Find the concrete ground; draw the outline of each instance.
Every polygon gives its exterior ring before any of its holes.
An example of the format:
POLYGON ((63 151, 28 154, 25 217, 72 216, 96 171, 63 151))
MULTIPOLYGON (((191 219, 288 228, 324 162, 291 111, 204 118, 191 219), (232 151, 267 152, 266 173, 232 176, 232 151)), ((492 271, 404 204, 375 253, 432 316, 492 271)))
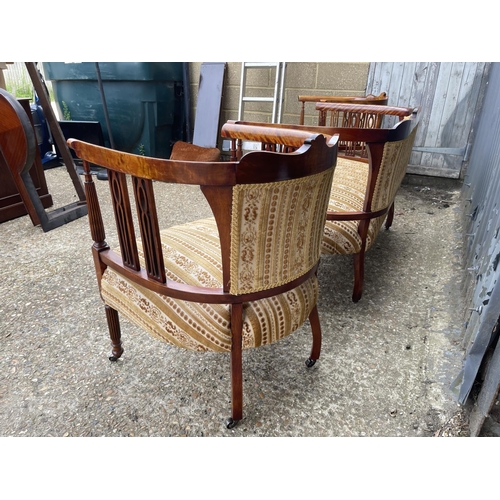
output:
MULTIPOLYGON (((110 346, 104 312, 95 278, 87 216, 46 233, 32 225, 28 216, 0 224, 0 252, 3 264, 0 275, 0 436, 467 436, 466 415, 455 400, 449 386, 461 368, 463 353, 460 345, 463 314, 460 282, 462 277, 459 187, 439 189, 430 184, 405 184, 398 194, 393 228, 382 232, 366 258, 365 294, 357 305, 351 301, 352 257, 336 256, 321 258, 319 311, 323 330, 322 357, 311 370, 304 366, 312 341, 308 323, 278 344, 244 352, 244 418, 235 429, 227 430, 222 423, 230 413, 230 371, 228 355, 192 353, 162 344, 122 319, 125 354, 116 364, 108 361, 110 346)), ((209 215, 209 207, 197 188, 155 185, 161 215, 173 225, 209 215)), ((77 200, 76 194, 64 166, 45 171, 56 208, 77 200)), ((102 204, 105 220, 112 218, 110 205, 102 204)), ((99 192, 107 194, 107 182, 96 181, 99 192)), ((108 231, 107 242, 116 246, 115 233, 108 231)))

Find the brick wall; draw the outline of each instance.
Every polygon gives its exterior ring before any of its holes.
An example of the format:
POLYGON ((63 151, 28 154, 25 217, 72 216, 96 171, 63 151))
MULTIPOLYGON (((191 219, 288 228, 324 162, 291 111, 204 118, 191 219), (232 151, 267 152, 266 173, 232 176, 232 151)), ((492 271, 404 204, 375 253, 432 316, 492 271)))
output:
MULTIPOLYGON (((369 62, 343 63, 309 62, 305 63, 295 62, 289 62, 286 67, 282 123, 299 124, 300 106, 298 95, 316 95, 365 96, 369 66, 369 62)), ((221 124, 230 119, 237 119, 238 115, 241 69, 241 62, 228 62, 221 116, 221 124)), ((247 95, 272 97, 275 83, 275 69, 257 69, 249 68, 247 72, 247 89, 252 90, 247 95)), ((270 122, 272 115, 272 103, 246 103, 244 119, 253 121, 270 122)), ((190 73, 192 100, 192 123, 194 124, 196 101, 201 63, 193 61, 190 65, 190 73)), ((317 122, 317 116, 312 103, 306 106, 306 113, 305 124, 312 124, 317 122)))

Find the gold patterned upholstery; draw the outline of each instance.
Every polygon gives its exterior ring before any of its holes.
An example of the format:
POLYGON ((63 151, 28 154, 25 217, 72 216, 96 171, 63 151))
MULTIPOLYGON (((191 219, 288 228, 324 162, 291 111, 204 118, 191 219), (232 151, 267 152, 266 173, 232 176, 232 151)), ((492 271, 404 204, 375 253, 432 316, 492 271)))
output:
POLYGON ((405 175, 418 127, 418 123, 406 138, 400 141, 388 142, 385 145, 382 159, 373 194, 371 206, 371 211, 377 211, 389 206, 393 201, 405 175))
MULTIPOLYGON (((369 171, 369 163, 343 158, 338 158, 335 174, 329 201, 328 210, 332 212, 346 212, 363 210, 369 171)), ((322 254, 353 254, 359 252, 362 246, 362 239, 358 232, 359 220, 327 220, 325 224, 322 246, 322 254)), ((367 249, 371 246, 383 222, 385 215, 371 221, 368 231, 366 241, 367 249)))
POLYGON ((322 211, 329 197, 328 188, 332 183, 333 168, 315 175, 271 184, 248 184, 235 186, 233 193, 232 233, 231 262, 231 293, 239 294, 268 289, 288 282, 300 276, 313 267, 320 257, 320 240, 326 216, 322 211))
MULTIPOLYGON (((418 126, 415 127, 406 139, 393 142, 387 142, 384 147, 382 160, 372 196, 371 207, 367 205, 367 195, 369 191, 369 163, 357 160, 342 158, 338 159, 329 202, 328 211, 339 214, 357 211, 366 211, 375 212, 386 209, 391 206, 405 174, 415 136, 418 126)), ((371 219, 368 228, 365 243, 359 232, 360 220, 326 220, 322 248, 323 254, 355 254, 371 247, 386 217, 385 213, 384 215, 371 219)))
MULTIPOLYGON (((103 274, 101 285, 101 295, 106 304, 118 310, 132 322, 158 339, 189 350, 231 352, 230 304, 208 304, 179 300, 154 292, 127 279, 109 267, 103 274)), ((167 278, 190 285, 217 288, 222 288, 222 268, 219 236, 215 220, 210 218, 174 227, 161 231, 161 243, 167 271, 167 278)), ((291 291, 244 304, 243 311, 243 349, 269 344, 287 336, 304 323, 317 301, 318 289, 317 279, 314 275, 304 283, 291 291)), ((140 261, 144 264, 142 245, 138 242, 140 261)))

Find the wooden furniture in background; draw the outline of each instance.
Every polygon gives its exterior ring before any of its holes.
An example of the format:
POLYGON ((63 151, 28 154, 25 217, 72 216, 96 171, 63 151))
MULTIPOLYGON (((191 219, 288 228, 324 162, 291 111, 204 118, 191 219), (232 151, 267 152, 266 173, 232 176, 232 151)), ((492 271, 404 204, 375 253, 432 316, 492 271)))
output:
MULTIPOLYGON (((0 223, 29 214, 34 225, 38 225, 40 221, 35 210, 29 212, 20 193, 24 188, 18 184, 5 160, 0 160, 0 223)), ((44 208, 52 207, 53 203, 52 196, 49 194, 42 163, 36 141, 31 114, 29 98, 17 99, 22 109, 18 108, 19 113, 24 112, 26 116, 25 124, 30 143, 33 149, 27 160, 31 161, 30 165, 19 166, 20 169, 26 168, 30 175, 37 193, 44 208)), ((6 154, 7 146, 11 139, 12 134, 17 135, 24 122, 11 115, 11 109, 13 98, 7 97, 7 91, 1 91, 0 98, 5 106, 0 105, 2 109, 0 119, 0 127, 3 138, 0 138, 0 149, 4 150, 4 155, 6 154)), ((22 149, 28 147, 24 139, 18 147, 22 149)))
MULTIPOLYGON (((301 103, 301 110, 299 124, 303 125, 305 122, 305 107, 306 103, 330 103, 353 104, 378 105, 387 105, 388 101, 387 93, 383 92, 377 96, 370 94, 366 96, 329 96, 307 95, 299 95, 298 99, 301 103)), ((324 123, 317 123, 320 125, 324 125, 324 123)))
MULTIPOLYGON (((347 108, 344 104, 334 103, 317 103, 316 108, 319 112, 318 126, 349 128, 381 128, 384 117, 394 116, 401 120, 410 117, 413 112, 413 108, 381 106, 377 105, 366 105, 350 104, 347 108)), ((339 155, 350 157, 354 157, 367 158, 367 153, 365 143, 361 141, 353 141, 341 140, 339 143, 339 155)))
MULTIPOLYGON (((309 318, 313 335, 313 346, 306 364, 310 368, 320 356, 321 330, 316 304, 318 292, 316 272, 320 257, 322 235, 337 152, 336 139, 312 133, 306 139, 301 131, 278 132, 301 146, 293 155, 255 151, 236 162, 210 162, 156 159, 119 152, 71 139, 69 145, 83 161, 95 266, 112 342, 112 362, 123 354, 119 321, 119 313, 157 338, 178 346, 197 351, 231 352, 232 415, 225 423, 231 429, 243 416, 242 349, 269 344, 287 336, 309 318), (213 212, 214 217, 162 230, 159 225, 154 194, 154 182, 199 185, 213 212), (107 243, 96 190, 90 170, 90 162, 107 168, 120 248, 114 252, 107 243), (141 239, 137 241, 126 179, 130 176, 137 209, 141 239)), ((268 129, 262 138, 266 143, 275 141, 276 131, 268 129)))
MULTIPOLYGON (((374 128, 370 129, 259 123, 231 121, 225 125, 223 137, 231 140, 231 159, 245 158, 241 148, 242 141, 257 141, 262 143, 262 149, 289 152, 294 150, 298 145, 288 140, 286 135, 279 135, 280 128, 292 129, 305 133, 321 133, 327 135, 339 134, 339 143, 348 143, 363 144, 361 148, 355 148, 346 156, 340 151, 331 191, 326 223, 325 224, 322 248, 323 254, 354 254, 354 285, 352 299, 355 303, 362 297, 364 278, 364 257, 366 252, 372 245, 385 219, 385 228, 389 229, 393 221, 395 196, 406 172, 417 130, 418 108, 391 108, 384 106, 365 106, 366 109, 359 109, 363 105, 341 104, 333 104, 345 113, 354 112, 386 113, 406 118, 390 128, 374 128), (275 130, 277 138, 268 144, 265 140, 265 134, 268 129, 275 130), (366 150, 366 157, 359 154, 366 150)), ((294 140, 301 140, 298 135, 294 140)))
MULTIPOLYGON (((33 126, 28 116, 23 108, 12 95, 0 88, 0 172, 4 172, 7 179, 9 174, 14 183, 25 208, 34 226, 41 225, 44 232, 48 231, 87 214, 87 208, 85 199, 47 212, 46 211, 29 171, 38 152, 38 147, 33 126)), ((67 154, 70 155, 69 151, 66 146, 67 154)), ((80 194, 85 197, 83 190, 80 194)))

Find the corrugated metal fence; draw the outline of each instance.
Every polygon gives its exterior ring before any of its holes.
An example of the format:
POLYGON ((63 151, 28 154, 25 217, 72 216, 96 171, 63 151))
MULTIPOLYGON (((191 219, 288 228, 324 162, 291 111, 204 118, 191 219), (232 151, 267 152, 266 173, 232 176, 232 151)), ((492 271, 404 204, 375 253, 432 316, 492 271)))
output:
POLYGON ((474 145, 462 190, 464 205, 464 227, 465 231, 464 260, 468 273, 464 284, 468 307, 465 315, 464 342, 466 353, 463 369, 455 383, 460 403, 467 401, 475 384, 481 388, 471 419, 471 434, 476 436, 497 397, 500 384, 500 344, 497 345, 500 313, 500 285, 498 281, 500 272, 500 63, 492 63, 474 145))

